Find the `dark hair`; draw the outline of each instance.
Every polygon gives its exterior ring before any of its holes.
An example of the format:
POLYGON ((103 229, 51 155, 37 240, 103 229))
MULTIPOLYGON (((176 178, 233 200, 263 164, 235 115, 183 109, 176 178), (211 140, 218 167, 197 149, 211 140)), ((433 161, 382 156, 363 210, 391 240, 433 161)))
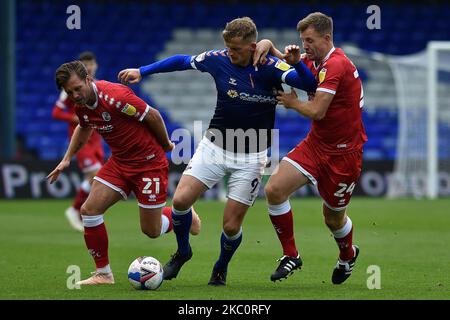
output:
POLYGON ((85 51, 81 53, 80 52, 78 59, 82 61, 89 61, 96 60, 96 57, 94 53, 90 51, 85 51))
POLYGON ((82 80, 86 79, 88 73, 86 68, 82 62, 78 60, 62 64, 56 71, 55 75, 56 85, 60 91, 63 87, 69 80, 72 75, 75 74, 82 80))
POLYGON ((310 14, 306 17, 298 22, 297 27, 297 31, 303 32, 311 26, 313 29, 323 36, 327 34, 333 35, 333 22, 332 18, 320 12, 315 12, 310 14))
POLYGON ((231 21, 227 23, 225 28, 222 33, 223 37, 225 41, 229 41, 234 38, 239 37, 246 41, 256 41, 258 35, 256 26, 252 19, 248 17, 244 17, 242 18, 238 18, 231 21))

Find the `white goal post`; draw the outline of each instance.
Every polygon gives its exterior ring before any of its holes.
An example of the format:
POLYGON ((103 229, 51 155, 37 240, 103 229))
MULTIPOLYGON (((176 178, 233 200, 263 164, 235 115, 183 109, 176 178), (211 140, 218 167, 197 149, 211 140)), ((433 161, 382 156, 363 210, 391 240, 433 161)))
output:
POLYGON ((399 112, 399 130, 397 146, 397 157, 395 161, 394 172, 388 191, 388 197, 403 197, 412 196, 416 198, 424 198, 435 199, 441 194, 448 194, 441 189, 448 188, 445 184, 446 179, 442 179, 450 174, 449 160, 450 140, 449 134, 450 122, 450 42, 437 42, 433 41, 428 43, 426 52, 406 57, 389 57, 389 63, 393 71, 396 89, 399 112))
MULTIPOLYGON (((368 73, 369 80, 364 83, 365 102, 365 112, 374 112, 379 108, 392 110, 398 114, 397 137, 395 143, 395 155, 393 173, 387 177, 387 197, 392 198, 405 197, 426 198, 434 199, 440 196, 450 196, 450 42, 437 42, 433 41, 428 43, 426 50, 415 54, 402 56, 395 56, 374 52, 363 51, 353 46, 345 46, 344 51, 356 64, 368 73)), ((374 135, 374 139, 381 138, 374 135)))

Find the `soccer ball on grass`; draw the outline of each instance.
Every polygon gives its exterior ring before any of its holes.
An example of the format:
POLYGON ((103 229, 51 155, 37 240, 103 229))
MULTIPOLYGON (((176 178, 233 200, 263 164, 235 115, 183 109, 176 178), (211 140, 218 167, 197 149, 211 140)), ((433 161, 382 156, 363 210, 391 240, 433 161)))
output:
POLYGON ((135 289, 140 290, 154 290, 158 289, 161 285, 163 281, 163 269, 160 262, 155 258, 146 256, 142 256, 135 259, 131 264, 128 271, 128 278, 131 284, 135 289))

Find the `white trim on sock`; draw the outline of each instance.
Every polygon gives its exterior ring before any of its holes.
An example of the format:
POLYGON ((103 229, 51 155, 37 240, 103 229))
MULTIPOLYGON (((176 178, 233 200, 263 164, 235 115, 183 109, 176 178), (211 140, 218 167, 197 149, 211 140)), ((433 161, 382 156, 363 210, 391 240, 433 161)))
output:
POLYGON ((85 192, 88 193, 90 192, 91 186, 88 180, 84 180, 81 184, 80 188, 85 192))
POLYGON ((161 226, 161 231, 160 235, 162 235, 166 233, 169 228, 170 224, 168 217, 163 214, 161 216, 162 221, 161 226))
POLYGON ((110 269, 110 264, 106 265, 105 267, 101 268, 97 268, 96 271, 102 273, 108 273, 112 272, 111 267, 110 269))
POLYGON ((347 221, 344 226, 340 229, 332 232, 334 236, 334 237, 338 239, 343 238, 349 234, 352 228, 352 222, 350 218, 350 217, 347 216, 347 221))
POLYGON ((236 235, 230 236, 229 236, 222 230, 223 235, 228 239, 228 240, 233 241, 239 238, 242 234, 242 226, 241 226, 239 231, 236 235))
POLYGON ((173 206, 172 208, 172 213, 174 213, 176 215, 183 215, 189 213, 190 210, 191 212, 191 208, 188 209, 184 211, 182 211, 176 210, 173 206))
POLYGON ((103 214, 99 215, 91 216, 84 215, 80 216, 82 217, 83 225, 85 227, 95 227, 104 223, 104 221, 103 214))
POLYGON ((273 205, 269 204, 268 211, 269 211, 269 215, 276 216, 284 215, 284 214, 288 213, 291 209, 290 201, 288 200, 278 205, 273 205))

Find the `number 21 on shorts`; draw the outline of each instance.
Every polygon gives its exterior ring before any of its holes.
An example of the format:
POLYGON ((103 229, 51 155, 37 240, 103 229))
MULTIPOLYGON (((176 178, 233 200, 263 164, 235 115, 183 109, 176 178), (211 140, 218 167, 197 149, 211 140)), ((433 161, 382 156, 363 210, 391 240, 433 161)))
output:
POLYGON ((341 198, 344 197, 344 193, 348 193, 351 195, 355 188, 356 184, 355 182, 352 182, 349 187, 347 183, 339 183, 338 186, 340 187, 334 194, 334 196, 341 198))
POLYGON ((141 192, 144 194, 159 194, 160 192, 160 178, 142 178, 142 181, 147 183, 146 184, 141 192))

